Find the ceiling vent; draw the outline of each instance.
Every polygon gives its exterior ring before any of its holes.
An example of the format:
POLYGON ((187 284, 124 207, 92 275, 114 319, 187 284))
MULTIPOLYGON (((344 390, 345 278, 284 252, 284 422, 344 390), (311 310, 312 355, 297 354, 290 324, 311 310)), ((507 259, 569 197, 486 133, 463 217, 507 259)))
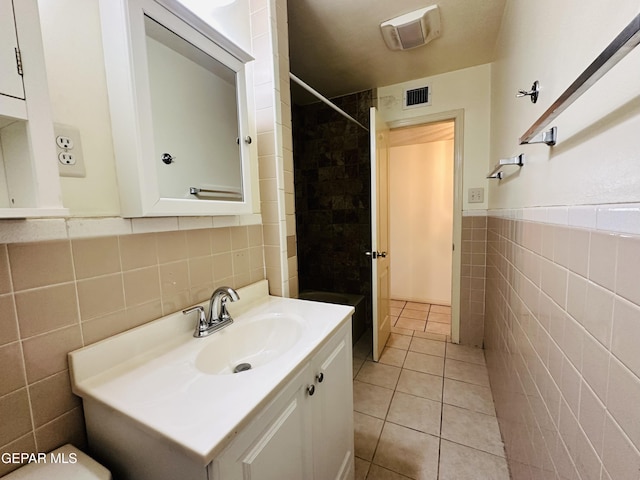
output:
POLYGON ((440 35, 440 20, 439 9, 437 5, 433 5, 428 7, 405 14, 384 22, 380 26, 383 37, 388 47, 392 50, 405 50, 424 45, 440 35))

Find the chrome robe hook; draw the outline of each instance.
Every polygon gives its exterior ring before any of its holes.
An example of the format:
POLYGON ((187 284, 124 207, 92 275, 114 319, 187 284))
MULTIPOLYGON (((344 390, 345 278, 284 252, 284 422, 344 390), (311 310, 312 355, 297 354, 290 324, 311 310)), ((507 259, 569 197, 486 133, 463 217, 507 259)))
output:
POLYGON ((528 91, 524 90, 519 90, 517 95, 515 96, 518 97, 530 96, 530 98, 532 103, 536 103, 538 98, 539 92, 539 82, 536 80, 532 85, 531 90, 528 91))

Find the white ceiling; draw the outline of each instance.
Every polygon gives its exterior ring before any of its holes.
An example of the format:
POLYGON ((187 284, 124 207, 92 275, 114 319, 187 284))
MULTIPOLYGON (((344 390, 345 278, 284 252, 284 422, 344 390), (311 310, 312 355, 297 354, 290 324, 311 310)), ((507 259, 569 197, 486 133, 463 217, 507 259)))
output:
MULTIPOLYGON (((325 96, 329 98, 447 72, 491 62, 506 0, 360 0, 288 0, 288 13, 291 72, 325 96), (434 4, 439 5, 441 20, 441 36, 427 45, 404 51, 391 51, 386 46, 380 32, 379 24, 394 17, 434 4)), ((309 103, 309 97, 302 95, 301 89, 293 89, 294 102, 309 103)))

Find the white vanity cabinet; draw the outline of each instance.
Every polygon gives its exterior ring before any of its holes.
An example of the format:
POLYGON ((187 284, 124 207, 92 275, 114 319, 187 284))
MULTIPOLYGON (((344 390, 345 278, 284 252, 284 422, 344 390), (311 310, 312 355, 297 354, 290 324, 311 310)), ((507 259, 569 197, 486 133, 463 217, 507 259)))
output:
POLYGON ((120 480, 350 480, 354 477, 354 446, 351 323, 352 307, 268 296, 268 282, 262 281, 238 290, 240 300, 229 305, 234 323, 204 339, 193 339, 193 326, 180 311, 69 354, 70 371, 74 393, 82 397, 90 452, 120 480), (226 367, 245 363, 253 365, 249 370, 234 374, 226 367))
POLYGON ((354 450, 351 337, 350 324, 346 323, 328 342, 321 350, 296 376, 269 406, 250 423, 209 467, 209 480, 254 480, 299 479, 332 480, 352 479, 354 474, 354 450))
POLYGON ((318 356, 314 365, 314 371, 316 383, 315 394, 311 399, 313 420, 313 443, 314 479, 329 480, 353 478, 354 458, 353 399, 351 322, 349 322, 335 338, 333 344, 329 344, 318 356))
POLYGON ((63 208, 56 155, 55 141, 46 74, 37 0, 0 0, 0 218, 15 218, 61 216, 68 215, 68 210, 63 208))

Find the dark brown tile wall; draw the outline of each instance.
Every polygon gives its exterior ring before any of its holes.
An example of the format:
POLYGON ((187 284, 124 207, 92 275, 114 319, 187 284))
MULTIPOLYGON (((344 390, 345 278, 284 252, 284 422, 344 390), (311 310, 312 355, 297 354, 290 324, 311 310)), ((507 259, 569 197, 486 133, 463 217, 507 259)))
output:
MULTIPOLYGON (((322 103, 316 103, 306 106, 293 106, 293 127, 298 265, 299 291, 316 290, 365 295, 367 318, 371 320, 371 270, 370 259, 363 254, 371 247, 370 162, 369 133, 322 103)), ((372 90, 333 99, 331 100, 365 126, 369 124, 369 110, 373 103, 372 90)))

